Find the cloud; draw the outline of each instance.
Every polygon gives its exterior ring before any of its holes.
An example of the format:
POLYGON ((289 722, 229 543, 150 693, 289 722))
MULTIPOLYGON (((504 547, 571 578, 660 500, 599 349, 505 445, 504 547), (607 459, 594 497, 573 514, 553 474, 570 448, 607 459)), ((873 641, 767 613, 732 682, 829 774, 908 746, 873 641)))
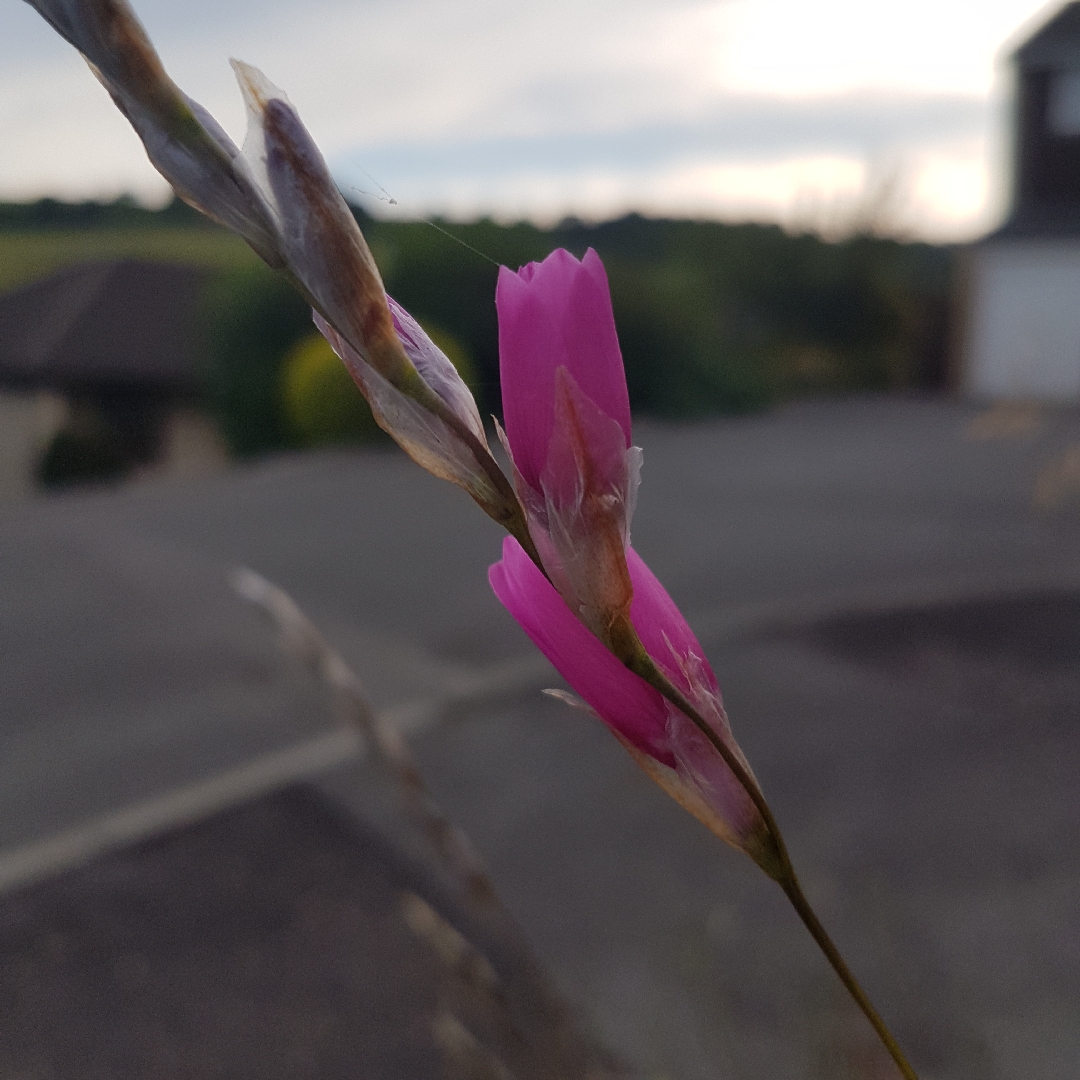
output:
POLYGON ((845 93, 817 98, 783 98, 760 95, 729 95, 693 121, 656 122, 614 130, 558 131, 545 134, 466 138, 383 141, 360 146, 335 156, 335 165, 344 173, 359 167, 393 181, 412 181, 426 177, 461 177, 481 174, 493 179, 523 173, 537 174, 613 170, 651 172, 674 165, 745 161, 768 162, 808 155, 846 155, 866 159, 908 146, 953 143, 979 137, 988 123, 988 106, 984 99, 959 95, 908 95, 880 93, 845 93))
MULTIPOLYGON (((552 0, 217 0, 134 0, 173 77, 239 138, 244 133, 243 109, 225 58, 234 54, 256 64, 289 93, 344 184, 375 190, 364 170, 419 211, 549 217, 563 210, 592 216, 636 206, 656 212, 727 212, 728 206, 769 205, 781 215, 783 192, 848 189, 869 161, 894 154, 924 163, 936 155, 936 189, 954 191, 949 205, 965 207, 964 184, 974 193, 995 108, 985 90, 991 43, 1029 0, 989 0, 993 9, 973 32, 962 0, 912 0, 928 19, 851 0, 823 0, 810 11, 801 0, 552 0)), ((133 135, 79 59, 26 4, 6 0, 0 14, 0 199, 48 193, 71 197, 106 196, 129 190, 153 199, 165 194, 133 135)))

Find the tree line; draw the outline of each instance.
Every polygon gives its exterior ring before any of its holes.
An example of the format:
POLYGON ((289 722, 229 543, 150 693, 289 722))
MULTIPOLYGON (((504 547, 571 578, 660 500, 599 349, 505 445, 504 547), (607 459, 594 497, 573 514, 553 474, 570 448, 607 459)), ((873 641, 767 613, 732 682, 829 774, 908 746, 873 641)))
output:
MULTIPOLYGON (((563 246, 579 256, 590 246, 605 260, 633 408, 640 413, 677 419, 759 409, 800 395, 940 388, 946 384, 952 253, 950 248, 860 234, 832 242, 810 233, 792 234, 775 225, 649 218, 635 214, 595 225, 570 218, 549 229, 526 223, 405 222, 376 219, 354 207, 390 293, 458 354, 484 414, 499 413, 497 326, 494 299, 497 263, 516 267, 563 246)), ((260 452, 302 444, 282 392, 284 364, 312 332, 309 310, 281 277, 261 267, 213 273, 203 307, 210 345, 205 367, 207 395, 235 452, 260 452)), ((212 227, 177 199, 159 211, 140 207, 132 200, 70 204, 45 199, 29 204, 0 204, 0 229, 20 230, 212 227)))

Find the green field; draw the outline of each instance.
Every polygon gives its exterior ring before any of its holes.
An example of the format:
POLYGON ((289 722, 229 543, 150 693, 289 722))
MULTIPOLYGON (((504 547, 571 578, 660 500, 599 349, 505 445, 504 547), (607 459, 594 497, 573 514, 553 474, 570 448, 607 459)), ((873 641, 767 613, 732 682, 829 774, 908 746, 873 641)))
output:
POLYGON ((192 264, 226 270, 250 268, 260 264, 260 260, 243 241, 221 229, 200 226, 154 227, 140 228, 126 227, 96 230, 42 230, 0 231, 0 292, 37 279, 67 265, 88 260, 129 257, 192 264))

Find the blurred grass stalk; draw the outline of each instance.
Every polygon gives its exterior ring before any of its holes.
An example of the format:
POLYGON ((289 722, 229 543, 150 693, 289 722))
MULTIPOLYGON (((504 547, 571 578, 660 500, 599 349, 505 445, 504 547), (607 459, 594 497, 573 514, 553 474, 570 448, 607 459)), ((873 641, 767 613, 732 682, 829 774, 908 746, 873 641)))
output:
POLYGON ((370 706, 358 677, 286 593, 246 567, 233 574, 233 588, 271 620, 281 636, 282 646, 332 690, 343 720, 361 732, 370 763, 389 779, 420 843, 411 849, 423 855, 418 870, 428 889, 428 900, 409 892, 402 899, 402 914, 410 928, 435 951, 445 969, 442 1002, 431 1026, 445 1057, 450 1074, 463 1080, 621 1080, 631 1075, 583 1031, 572 1011, 549 983, 515 921, 500 902, 488 872, 466 835, 442 813, 430 794, 402 735, 370 706), (433 898, 450 898, 440 913, 433 898))
MULTIPOLYGON (((144 30, 125 0, 27 0, 82 54, 141 138, 151 161, 185 201, 240 235, 271 268, 280 269, 315 310, 316 323, 349 368, 381 425, 421 467, 462 487, 488 515, 505 527, 545 575, 522 505, 487 447, 479 414, 459 372, 433 345, 427 353, 402 332, 403 311, 391 313, 374 258, 315 146, 285 96, 252 67, 232 61, 249 110, 249 130, 243 148, 238 148, 210 115, 168 78, 144 30)), ((273 616, 289 644, 335 690, 351 721, 361 727, 377 759, 394 777, 418 826, 432 840, 439 863, 462 887, 462 900, 513 962, 503 966, 503 976, 520 995, 525 1007, 511 1015, 515 994, 498 989, 492 975, 500 967, 413 911, 413 922, 428 930, 479 999, 502 1044, 519 1048, 508 1074, 528 1078, 613 1075, 578 1034, 568 1011, 548 988, 519 934, 497 901, 489 877, 464 836, 435 808, 399 734, 372 714, 356 677, 286 595, 248 571, 236 580, 238 590, 273 616)), ((661 671, 636 637, 626 600, 619 609, 626 634, 599 637, 615 655, 696 724, 755 804, 769 841, 768 846, 739 845, 779 884, 906 1078, 915 1074, 808 905, 775 822, 746 764, 661 671)), ((803 317, 838 331, 848 347, 866 347, 901 318, 885 302, 872 272, 857 278, 869 299, 860 321, 842 289, 804 297, 803 317)), ((668 353, 694 312, 707 311, 715 321, 724 317, 704 303, 705 278, 682 266, 674 273, 654 273, 648 294, 663 297, 664 331, 659 342, 628 335, 653 363, 668 353)), ((719 370, 736 379, 716 391, 738 409, 760 404, 750 381, 734 392, 756 345, 752 333, 742 354, 734 349, 719 370)), ((777 318, 799 310, 782 287, 774 296, 777 318)), ((480 1054, 473 1064, 489 1063, 489 1075, 500 1074, 495 1062, 480 1054)), ((889 350, 877 358, 887 382, 889 350)), ((663 386, 679 386, 664 364, 663 386)))

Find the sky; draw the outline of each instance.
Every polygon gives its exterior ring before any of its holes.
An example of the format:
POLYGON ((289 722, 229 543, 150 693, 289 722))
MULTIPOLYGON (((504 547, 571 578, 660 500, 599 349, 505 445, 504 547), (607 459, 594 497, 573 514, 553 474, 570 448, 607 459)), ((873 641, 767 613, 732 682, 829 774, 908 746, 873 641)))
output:
MULTIPOLYGON (((134 5, 175 81, 241 141, 246 120, 227 59, 233 55, 261 68, 293 100, 348 197, 381 216, 522 219, 551 223, 571 214, 592 221, 626 213, 767 221, 837 233, 866 220, 884 231, 936 240, 962 240, 982 234, 1001 219, 1007 198, 1007 49, 1060 5, 1020 0, 914 0, 888 5, 856 0, 353 0, 135 0, 134 5)), ((0 199, 109 198, 128 191, 151 205, 166 201, 168 189, 146 160, 139 142, 77 54, 23 0, 0 0, 0 199)))

